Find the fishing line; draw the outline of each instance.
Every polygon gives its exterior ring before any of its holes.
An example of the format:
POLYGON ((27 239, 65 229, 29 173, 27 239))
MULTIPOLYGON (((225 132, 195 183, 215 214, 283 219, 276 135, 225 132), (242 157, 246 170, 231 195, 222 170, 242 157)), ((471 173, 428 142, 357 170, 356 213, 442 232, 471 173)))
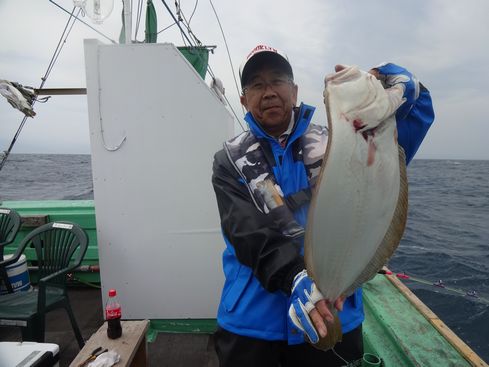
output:
POLYGON ((335 351, 334 347, 330 349, 332 350, 332 352, 347 365, 349 365, 350 362, 343 358, 340 354, 335 351))
POLYGON ((485 304, 489 305, 489 299, 485 297, 481 296, 474 290, 465 291, 461 289, 454 288, 446 285, 441 279, 434 282, 421 278, 409 275, 404 272, 395 273, 384 270, 381 270, 377 273, 387 275, 394 275, 398 278, 404 280, 410 280, 414 282, 447 290, 447 291, 452 292, 465 297, 474 299, 479 301, 485 304))

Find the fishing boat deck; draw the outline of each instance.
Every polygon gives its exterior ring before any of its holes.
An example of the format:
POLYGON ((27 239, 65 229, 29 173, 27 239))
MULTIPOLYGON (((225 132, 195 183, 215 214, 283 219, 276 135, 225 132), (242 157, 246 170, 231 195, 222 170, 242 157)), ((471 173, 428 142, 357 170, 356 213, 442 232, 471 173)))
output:
MULTIPOLYGON (((148 356, 149 366, 169 366, 192 366, 213 367, 218 365, 217 357, 215 353, 212 336, 203 334, 167 334, 159 333, 154 342, 148 343, 148 356)), ((68 290, 71 304, 77 321, 84 339, 88 340, 92 334, 96 332, 104 322, 103 318, 101 294, 100 289, 85 287, 70 287, 68 290)), ((45 342, 59 345, 60 367, 69 366, 78 353, 79 349, 67 314, 63 308, 48 313, 46 317, 46 325, 45 342)), ((0 341, 21 341, 20 327, 0 327, 0 341)))
MULTIPOLYGON (((403 285, 392 275, 379 275, 364 285, 364 303, 366 318, 364 324, 364 339, 365 351, 380 356, 386 366, 402 366, 406 367, 425 366, 437 367, 454 366, 489 366, 464 343, 433 313, 403 285)), ((212 336, 204 333, 190 333, 200 327, 189 329, 188 333, 158 333, 154 341, 147 344, 149 366, 213 367, 218 365, 212 336)), ((101 293, 99 289, 78 286, 68 288, 70 298, 74 313, 83 336, 87 340, 99 329, 103 322, 101 293)), ((61 309, 47 313, 46 324, 45 342, 59 345, 60 367, 68 366, 80 352, 66 312, 61 309)), ((0 341, 21 341, 20 329, 12 327, 0 327, 0 341)), ((187 331, 173 326, 172 331, 187 331)))

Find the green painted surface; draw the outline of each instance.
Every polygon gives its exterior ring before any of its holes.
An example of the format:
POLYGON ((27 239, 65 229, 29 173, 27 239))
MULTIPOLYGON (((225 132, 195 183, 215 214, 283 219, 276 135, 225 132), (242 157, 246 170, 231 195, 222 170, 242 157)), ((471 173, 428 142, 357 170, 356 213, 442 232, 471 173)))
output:
POLYGON ((190 63, 204 80, 206 75, 208 63, 209 51, 206 47, 187 47, 181 46, 183 47, 177 47, 182 54, 190 63))
POLYGON ((217 326, 216 319, 160 319, 158 320, 151 320, 147 333, 148 341, 152 342, 156 337, 157 333, 161 332, 170 333, 182 333, 205 334, 212 334, 216 330, 217 326))
POLYGON ((397 289, 384 275, 378 275, 364 286, 364 304, 366 318, 364 324, 364 341, 366 350, 381 357, 385 366, 401 366, 405 367, 418 366, 453 366, 462 367, 470 365, 429 322, 397 289))
MULTIPOLYGON (((401 366, 405 367, 418 366, 453 366, 462 367, 470 365, 392 284, 382 275, 378 275, 364 286, 364 302, 366 318, 364 324, 364 337, 365 351, 379 356, 383 361, 383 366, 401 366)), ((92 200, 74 201, 4 201, 0 205, 15 209, 23 216, 40 214, 48 215, 48 221, 64 220, 78 223, 87 231, 90 241, 84 265, 98 264, 97 238, 96 233, 94 204, 92 200)), ((154 340, 158 332, 175 333, 213 333, 216 328, 216 319, 174 319, 172 320, 152 320, 148 332, 148 340, 154 340)), ((99 273, 78 273, 74 275, 85 282, 99 282, 99 273)), ((14 244, 6 248, 6 253, 11 253, 15 250, 17 243, 32 229, 24 228, 19 234, 14 244)), ((28 260, 33 257, 28 248, 27 255, 28 260)))
MULTIPOLYGON (((6 207, 14 209, 23 217, 33 215, 48 215, 47 221, 68 221, 76 223, 86 230, 89 240, 89 246, 82 265, 98 265, 99 261, 98 256, 97 240, 94 203, 93 200, 47 200, 43 201, 4 201, 0 203, 1 207, 6 207)), ((6 247, 5 254, 10 254, 14 252, 20 242, 33 228, 28 228, 22 227, 15 239, 14 243, 6 247)), ((99 283, 100 279, 99 273, 76 272, 74 277, 86 282, 99 283)), ((34 249, 28 248, 24 252, 27 258, 28 262, 35 259, 34 249)), ((31 275, 31 281, 36 282, 36 275, 34 271, 31 275)))
MULTIPOLYGON (((384 276, 378 275, 364 286, 364 302, 366 318, 363 325, 365 353, 370 353, 381 358, 384 367, 410 367, 414 366, 427 367, 444 367, 451 366, 462 367, 470 365, 425 318, 384 276)), ((147 336, 149 341, 153 341, 156 337, 158 332, 173 333, 213 333, 217 325, 215 319, 182 319, 180 320, 151 320, 147 336)))

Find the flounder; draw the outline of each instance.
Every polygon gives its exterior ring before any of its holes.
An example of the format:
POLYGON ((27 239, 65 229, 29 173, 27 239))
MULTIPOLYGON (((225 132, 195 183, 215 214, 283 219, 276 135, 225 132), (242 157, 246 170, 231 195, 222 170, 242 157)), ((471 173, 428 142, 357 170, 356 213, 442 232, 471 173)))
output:
MULTIPOLYGON (((308 272, 326 299, 333 301, 342 295, 350 295, 363 283, 371 279, 392 255, 398 245, 404 231, 407 215, 408 195, 404 152, 397 142, 397 132, 394 114, 403 101, 403 88, 384 89, 380 81, 371 74, 360 70, 356 67, 344 67, 340 71, 326 76, 325 83, 324 99, 327 112, 329 133, 327 146, 319 178, 313 193, 305 239, 305 261, 308 272)), ((335 324, 327 325, 328 334, 315 345, 321 349, 329 349, 341 340, 341 324, 335 312, 335 324)))

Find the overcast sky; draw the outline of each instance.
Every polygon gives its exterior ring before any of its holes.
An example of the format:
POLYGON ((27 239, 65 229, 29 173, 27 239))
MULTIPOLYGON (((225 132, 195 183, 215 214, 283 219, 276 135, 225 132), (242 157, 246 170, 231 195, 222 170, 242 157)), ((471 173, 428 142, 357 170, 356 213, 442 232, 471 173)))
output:
MULTIPOLYGON (((324 125, 326 118, 322 102, 323 78, 338 63, 355 64, 366 70, 384 61, 395 62, 411 70, 431 91, 435 107, 436 119, 416 158, 457 159, 489 159, 489 147, 486 141, 489 100, 489 20, 489 0, 450 1, 444 0, 384 1, 273 1, 253 0, 239 1, 213 0, 225 33, 236 73, 243 58, 255 45, 262 43, 281 49, 287 54, 294 69, 300 100, 318 107, 313 121, 324 125)), ((47 0, 0 0, 0 78, 35 87, 39 86, 69 15, 47 0)), ((13 153, 90 153, 86 96, 53 97, 47 104, 36 104, 35 109, 38 114, 34 119, 29 119, 14 148, 13 153)), ((210 56, 210 64, 215 74, 223 80, 227 95, 238 115, 242 115, 223 39, 209 1, 200 0, 191 23, 192 32, 206 45, 217 45, 217 49, 210 56)), ((77 22, 45 86, 49 88, 85 87, 83 38, 96 38, 109 42, 82 24, 77 22)), ((0 98, 0 151, 7 148, 22 118, 22 114, 0 98)), ((113 40, 118 40, 120 29, 121 0, 115 0, 114 11, 104 24, 96 27, 113 40)), ((177 26, 158 34, 158 43, 169 42, 183 45, 177 26)), ((173 23, 161 1, 154 0, 158 15, 158 30, 173 23)), ((188 20, 196 2, 181 0, 182 10, 188 20)), ((72 11, 72 0, 57 0, 59 4, 72 11)), ((137 38, 141 41, 145 37, 142 23, 137 38)), ((174 1, 167 0, 168 6, 175 11, 174 1)))

